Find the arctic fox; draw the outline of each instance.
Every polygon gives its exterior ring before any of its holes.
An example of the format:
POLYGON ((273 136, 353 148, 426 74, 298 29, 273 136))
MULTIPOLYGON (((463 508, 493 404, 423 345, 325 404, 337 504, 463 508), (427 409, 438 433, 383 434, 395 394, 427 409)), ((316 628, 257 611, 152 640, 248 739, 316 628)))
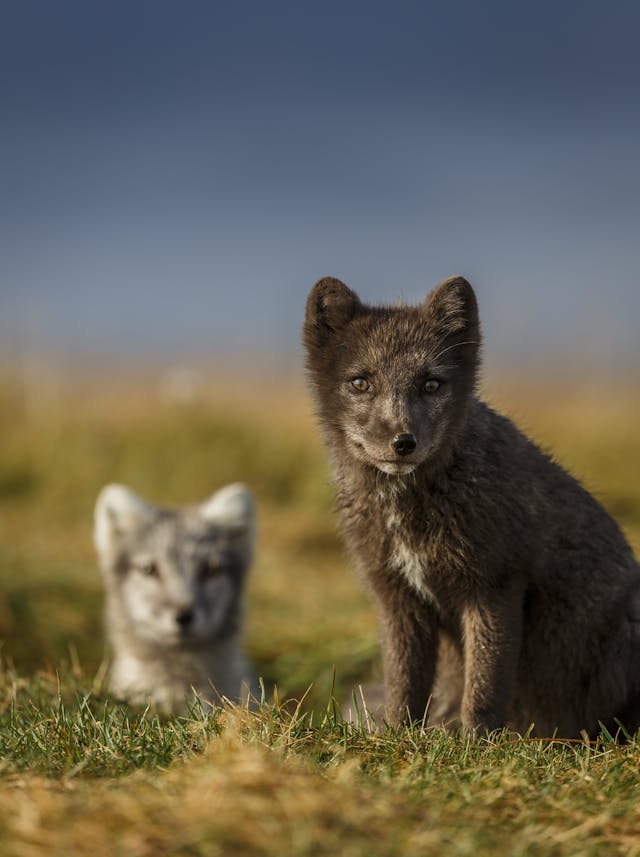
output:
POLYGON ((476 398, 480 332, 476 299, 470 284, 459 276, 442 282, 420 306, 366 306, 343 282, 330 278, 319 281, 309 294, 303 333, 308 371, 319 419, 332 458, 344 533, 356 566, 368 585, 379 614, 387 717, 396 722, 407 716, 461 724, 466 730, 483 732, 507 726, 521 733, 532 727, 533 735, 598 733, 600 722, 615 730, 618 721, 631 731, 640 727, 640 568, 616 523, 584 488, 531 442, 512 423, 476 398))
POLYGON ((252 558, 255 535, 255 510, 249 489, 239 483, 224 487, 200 505, 178 509, 153 506, 122 485, 110 484, 101 491, 95 507, 95 539, 106 595, 106 630, 114 655, 110 681, 111 693, 134 704, 154 703, 167 710, 184 710, 195 691, 202 701, 219 702, 222 698, 245 699, 256 690, 252 671, 242 652, 240 639, 244 582, 252 558))

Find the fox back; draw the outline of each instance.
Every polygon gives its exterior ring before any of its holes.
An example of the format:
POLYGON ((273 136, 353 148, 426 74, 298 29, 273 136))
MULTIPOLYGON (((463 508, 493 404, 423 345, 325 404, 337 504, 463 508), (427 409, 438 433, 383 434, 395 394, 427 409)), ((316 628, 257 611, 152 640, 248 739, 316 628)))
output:
POLYGON ((240 484, 226 486, 201 505, 176 509, 153 506, 124 486, 112 484, 103 489, 97 501, 95 515, 95 538, 106 594, 106 629, 114 654, 111 688, 115 694, 133 702, 153 701, 167 708, 180 707, 195 689, 203 699, 239 698, 248 692, 252 673, 242 654, 240 640, 245 579, 252 559, 255 535, 255 512, 250 492, 240 484))

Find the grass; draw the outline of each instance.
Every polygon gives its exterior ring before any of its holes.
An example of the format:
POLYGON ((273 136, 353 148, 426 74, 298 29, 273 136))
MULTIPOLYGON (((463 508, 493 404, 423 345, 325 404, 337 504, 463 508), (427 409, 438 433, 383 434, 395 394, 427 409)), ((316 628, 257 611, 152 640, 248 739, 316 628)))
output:
MULTIPOLYGON (((207 390, 190 402, 166 400, 150 376, 120 380, 73 377, 0 381, 0 743, 0 853, 22 857, 41 854, 206 855, 444 855, 632 855, 640 853, 640 747, 635 739, 621 746, 605 735, 598 743, 518 740, 507 734, 479 742, 416 727, 372 733, 341 721, 331 697, 342 699, 356 683, 379 675, 375 620, 369 603, 356 584, 338 538, 326 461, 301 389, 246 376, 234 387, 212 370, 207 390), (260 512, 260 543, 248 595, 246 645, 268 688, 278 688, 260 711, 192 709, 189 716, 170 718, 116 704, 105 692, 106 654, 102 637, 102 596, 91 543, 92 508, 97 493, 106 481, 123 481, 156 502, 179 503, 203 499, 223 483, 240 478, 256 493, 260 512)), ((640 546, 640 397, 637 388, 543 388, 520 382, 492 385, 493 399, 585 482, 617 517, 637 552, 640 546)))

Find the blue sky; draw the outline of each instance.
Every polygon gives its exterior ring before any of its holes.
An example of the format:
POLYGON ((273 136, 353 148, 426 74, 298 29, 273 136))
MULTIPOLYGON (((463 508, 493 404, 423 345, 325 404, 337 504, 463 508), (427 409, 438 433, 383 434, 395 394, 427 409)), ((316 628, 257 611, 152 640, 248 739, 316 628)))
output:
POLYGON ((636 3, 394 2, 272 2, 24 2, 3 4, 0 22, 0 353, 137 354, 167 359, 236 354, 296 355, 305 296, 318 276, 339 275, 367 300, 420 299, 441 277, 464 272, 478 290, 489 362, 546 359, 556 354, 590 366, 639 365, 640 263, 640 6, 636 3))

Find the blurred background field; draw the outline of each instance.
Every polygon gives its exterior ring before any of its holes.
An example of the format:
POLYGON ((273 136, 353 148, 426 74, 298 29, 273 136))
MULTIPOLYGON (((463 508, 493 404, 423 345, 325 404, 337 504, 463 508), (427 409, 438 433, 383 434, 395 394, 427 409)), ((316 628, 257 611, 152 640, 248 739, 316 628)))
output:
POLYGON ((122 481, 157 503, 177 504, 201 501, 223 484, 241 479, 251 487, 258 499, 260 536, 257 560, 251 576, 247 622, 247 648, 269 683, 276 682, 284 694, 301 693, 313 682, 316 692, 327 699, 334 663, 346 677, 361 673, 375 657, 375 633, 370 614, 349 574, 337 538, 328 473, 300 384, 242 372, 231 381, 227 370, 220 368, 201 374, 129 372, 122 380, 102 376, 67 378, 50 374, 30 388, 5 375, 2 385, 0 419, 3 441, 0 456, 0 543, 3 586, 0 598, 0 632, 3 657, 24 673, 43 668, 54 670, 61 661, 77 659, 84 671, 95 672, 102 659, 101 585, 92 548, 92 509, 98 490, 108 481, 122 481))
POLYGON ((478 291, 490 392, 595 490, 637 543, 638 492, 637 399, 640 235, 640 115, 637 108, 639 6, 626 2, 607 9, 584 1, 528 8, 499 1, 460 4, 327 2, 318 7, 288 2, 228 4, 156 2, 93 4, 64 0, 53 4, 9 4, 0 29, 0 373, 0 632, 3 658, 28 671, 72 658, 91 673, 101 661, 100 592, 91 545, 91 506, 102 483, 120 479, 156 502, 179 503, 201 499, 223 482, 242 478, 260 501, 261 541, 249 599, 247 645, 260 670, 286 694, 299 694, 313 682, 312 700, 328 693, 334 663, 339 685, 377 670, 372 613, 348 570, 338 539, 325 458, 311 420, 300 367, 299 334, 306 294, 319 276, 340 276, 367 301, 420 301, 441 278, 462 272, 478 291))
MULTIPOLYGON (((201 501, 222 484, 241 479, 252 488, 259 504, 260 538, 248 593, 246 649, 269 688, 276 684, 282 697, 307 695, 307 705, 324 707, 333 685, 338 698, 356 682, 379 675, 375 619, 371 606, 354 577, 340 542, 327 461, 312 415, 301 372, 251 371, 246 367, 213 366, 160 372, 156 369, 61 371, 51 364, 37 374, 5 371, 0 382, 0 635, 2 660, 23 675, 45 670, 53 674, 64 664, 90 678, 98 673, 106 653, 102 633, 102 593, 92 545, 92 511, 97 492, 108 481, 122 481, 156 503, 177 504, 201 501)), ((637 551, 640 544, 640 391, 632 379, 622 385, 554 378, 525 376, 486 380, 488 399, 511 416, 588 486, 619 521, 637 551)))

